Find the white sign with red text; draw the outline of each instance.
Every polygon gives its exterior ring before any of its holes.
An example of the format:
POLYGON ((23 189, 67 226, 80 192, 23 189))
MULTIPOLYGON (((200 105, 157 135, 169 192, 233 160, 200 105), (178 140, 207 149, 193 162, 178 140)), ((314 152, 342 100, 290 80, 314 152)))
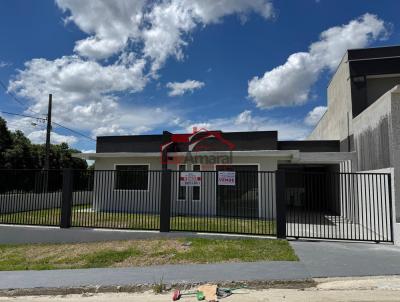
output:
POLYGON ((202 177, 201 176, 201 172, 180 172, 180 186, 201 186, 202 177))
POLYGON ((218 171, 218 185, 227 185, 234 186, 236 185, 235 180, 236 172, 234 171, 218 171))

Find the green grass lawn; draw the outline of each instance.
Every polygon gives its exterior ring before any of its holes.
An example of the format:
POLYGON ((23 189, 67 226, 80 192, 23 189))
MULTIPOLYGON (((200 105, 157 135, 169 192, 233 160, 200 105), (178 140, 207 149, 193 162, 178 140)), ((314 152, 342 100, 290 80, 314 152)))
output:
POLYGON ((90 243, 64 244, 34 244, 12 245, 0 245, 0 270, 37 270, 110 267, 133 267, 153 265, 193 263, 237 262, 244 261, 248 262, 259 261, 297 261, 298 259, 290 245, 285 240, 263 239, 212 239, 189 238, 185 239, 151 240, 117 241, 90 243))
MULTIPOLYGON (((176 216, 171 218, 171 230, 180 231, 214 232, 229 233, 257 234, 262 235, 272 235, 276 234, 276 228, 275 221, 270 220, 214 217, 187 216, 176 216)), ((160 221, 159 216, 160 215, 123 213, 101 212, 92 212, 89 206, 74 206, 72 213, 72 226, 79 227, 114 228, 151 230, 158 230, 160 221)), ((0 223, 28 224, 41 225, 51 225, 58 226, 60 222, 60 208, 52 209, 33 211, 0 215, 0 223)))

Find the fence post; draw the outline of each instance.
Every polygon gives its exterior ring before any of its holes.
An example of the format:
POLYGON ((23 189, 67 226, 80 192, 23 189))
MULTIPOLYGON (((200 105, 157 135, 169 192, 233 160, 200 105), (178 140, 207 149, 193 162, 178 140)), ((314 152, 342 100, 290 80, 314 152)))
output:
POLYGON ((71 225, 72 202, 73 196, 73 170, 69 168, 65 168, 67 169, 63 169, 63 180, 62 195, 61 214, 60 227, 63 228, 69 228, 71 225))
POLYGON ((389 225, 390 231, 390 237, 389 241, 394 241, 394 230, 393 221, 396 216, 392 216, 397 214, 393 211, 392 192, 392 173, 389 173, 388 176, 388 188, 389 210, 390 216, 389 220, 390 226, 389 225))
POLYGON ((167 169, 162 171, 161 195, 160 216, 160 232, 169 232, 170 230, 170 224, 171 202, 171 171, 167 169))
POLYGON ((277 238, 281 239, 285 239, 286 237, 286 211, 285 188, 285 171, 283 170, 277 170, 276 173, 276 222, 277 238))

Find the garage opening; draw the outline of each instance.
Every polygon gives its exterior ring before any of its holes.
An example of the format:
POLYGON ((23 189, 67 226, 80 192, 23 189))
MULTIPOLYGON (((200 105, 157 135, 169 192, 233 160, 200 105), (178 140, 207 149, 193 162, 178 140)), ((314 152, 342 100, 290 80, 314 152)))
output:
POLYGON ((223 186, 216 184, 217 190, 217 215, 230 217, 253 218, 258 217, 259 213, 258 179, 258 165, 216 165, 216 171, 236 171, 236 181, 235 185, 223 186))
POLYGON ((286 174, 285 183, 286 183, 285 196, 287 207, 299 210, 304 210, 316 212, 320 212, 331 215, 340 214, 340 202, 338 202, 337 193, 340 192, 339 185, 332 176, 332 172, 338 172, 340 166, 336 165, 279 165, 279 169, 285 170, 286 174))

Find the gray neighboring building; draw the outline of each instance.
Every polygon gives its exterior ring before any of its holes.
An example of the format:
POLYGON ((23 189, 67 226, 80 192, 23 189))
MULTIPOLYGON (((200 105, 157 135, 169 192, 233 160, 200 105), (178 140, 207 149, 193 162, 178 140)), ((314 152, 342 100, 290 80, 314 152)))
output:
POLYGON ((355 159, 352 165, 341 169, 346 172, 354 171, 391 172, 393 176, 396 221, 400 223, 400 46, 385 47, 347 50, 328 87, 328 109, 307 139, 312 140, 340 140, 340 151, 355 152, 355 159))

